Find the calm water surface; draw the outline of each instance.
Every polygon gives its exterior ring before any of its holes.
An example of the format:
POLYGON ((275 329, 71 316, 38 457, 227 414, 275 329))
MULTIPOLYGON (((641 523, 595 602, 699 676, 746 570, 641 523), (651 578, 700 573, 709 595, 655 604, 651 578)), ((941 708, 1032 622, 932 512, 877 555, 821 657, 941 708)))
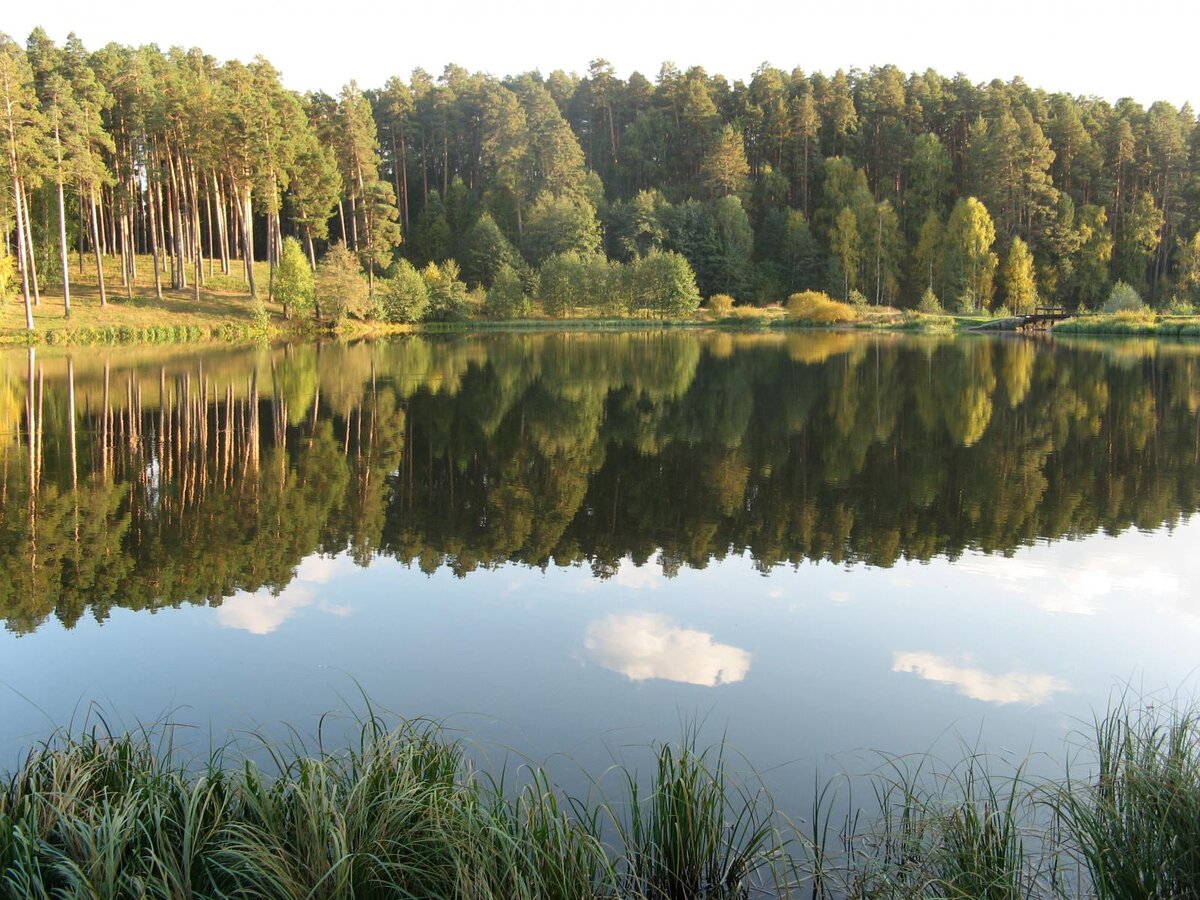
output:
POLYGON ((789 803, 821 772, 870 767, 873 750, 905 752, 967 743, 1000 754, 1052 750, 1123 682, 1142 690, 1191 691, 1200 648, 1200 378, 1200 345, 805 334, 785 336, 674 333, 464 337, 264 349, 12 351, 0 355, 0 748, 7 766, 25 745, 97 705, 119 725, 166 718, 191 724, 203 747, 249 728, 315 730, 321 712, 362 707, 359 690, 394 714, 436 716, 495 756, 509 750, 555 766, 568 786, 650 741, 676 738, 691 720, 744 755, 789 803))

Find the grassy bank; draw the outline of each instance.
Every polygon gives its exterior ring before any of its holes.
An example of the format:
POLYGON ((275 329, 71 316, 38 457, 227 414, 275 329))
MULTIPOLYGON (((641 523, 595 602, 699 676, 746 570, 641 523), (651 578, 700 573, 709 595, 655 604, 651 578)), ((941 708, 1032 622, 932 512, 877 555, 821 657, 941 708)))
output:
POLYGON ((1079 316, 1059 323, 1054 328, 1054 332, 1060 334, 1114 335, 1173 337, 1200 337, 1200 316, 1161 316, 1149 311, 1079 316))
POLYGON ((463 748, 428 723, 403 723, 389 732, 374 718, 362 724, 358 745, 343 752, 270 749, 270 772, 224 751, 198 764, 175 760, 168 733, 60 735, 31 752, 0 793, 0 887, 9 896, 309 897, 634 898, 706 898, 766 895, 818 897, 1179 897, 1200 895, 1200 727, 1191 711, 1121 705, 1097 721, 1086 746, 1058 781, 1035 781, 1019 766, 998 772, 990 760, 970 754, 948 768, 929 758, 892 759, 866 777, 872 807, 832 818, 838 781, 819 789, 809 818, 792 822, 776 811, 754 776, 734 776, 719 747, 702 753, 691 740, 656 748, 650 778, 623 769, 608 773, 588 799, 566 798, 539 769, 524 769, 507 785, 474 771, 463 748))
MULTIPOLYGON (((947 334, 977 327, 991 321, 985 316, 935 315, 874 305, 853 307, 837 304, 849 311, 849 317, 835 321, 791 315, 780 304, 762 307, 737 306, 719 311, 703 308, 686 318, 658 319, 615 317, 598 310, 581 309, 571 319, 538 315, 518 320, 488 320, 477 315, 460 322, 411 325, 346 319, 334 330, 295 318, 285 319, 280 304, 252 300, 240 274, 223 275, 217 270, 207 277, 197 300, 193 290, 174 291, 164 288, 162 298, 156 296, 149 257, 140 257, 138 277, 129 286, 122 285, 117 259, 107 260, 108 305, 101 308, 92 267, 73 275, 71 316, 65 316, 61 287, 49 286, 41 291, 41 303, 34 308, 35 331, 31 335, 25 328, 23 304, 18 296, 0 305, 0 344, 142 344, 217 341, 241 342, 284 337, 304 338, 333 333, 349 338, 373 337, 397 333, 461 331, 612 330, 712 327, 739 330, 794 329, 865 330, 947 334)), ((1200 317, 1160 317, 1150 313, 1081 316, 1058 324, 1054 331, 1063 334, 1096 334, 1200 337, 1200 317)), ((263 295, 270 275, 266 262, 256 263, 256 277, 263 295)))

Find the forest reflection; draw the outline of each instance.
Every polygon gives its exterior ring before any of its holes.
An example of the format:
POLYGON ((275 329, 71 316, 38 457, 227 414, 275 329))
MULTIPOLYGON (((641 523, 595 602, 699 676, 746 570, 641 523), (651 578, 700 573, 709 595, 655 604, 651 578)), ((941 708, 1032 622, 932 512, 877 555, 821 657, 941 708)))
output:
POLYGON ((87 612, 220 602, 240 590, 282 592, 305 557, 347 551, 362 565, 386 555, 431 572, 446 566, 458 575, 511 562, 536 566, 584 564, 600 579, 615 574, 622 560, 655 561, 667 575, 734 554, 748 554, 761 570, 811 559, 888 566, 900 559, 955 558, 968 548, 1004 554, 1032 541, 1173 525, 1200 506, 1200 346, 1160 342, 1078 343, 835 333, 766 335, 672 331, 655 333, 491 335, 192 352, 41 349, 0 354, 0 615, 12 631, 31 632, 52 615, 69 627, 87 612))

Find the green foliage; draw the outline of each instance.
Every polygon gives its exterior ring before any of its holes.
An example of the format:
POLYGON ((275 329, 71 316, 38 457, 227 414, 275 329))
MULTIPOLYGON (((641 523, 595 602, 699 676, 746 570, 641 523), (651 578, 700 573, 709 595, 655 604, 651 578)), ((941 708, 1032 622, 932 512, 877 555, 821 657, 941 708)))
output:
POLYGON ((407 260, 401 259, 392 266, 377 292, 377 300, 382 317, 387 321, 401 323, 415 323, 423 320, 427 312, 430 302, 429 288, 424 278, 407 260))
POLYGON ((622 274, 630 300, 628 308, 636 314, 641 313, 658 317, 674 317, 690 315, 699 307, 701 299, 692 268, 684 257, 674 252, 654 251, 624 267, 622 274))
POLYGON ((466 282, 491 286, 502 267, 515 269, 523 265, 520 255, 505 236, 490 213, 485 212, 468 230, 464 240, 465 250, 463 277, 466 282))
MULTIPOLYGON (((580 307, 590 307, 608 312, 619 311, 619 298, 614 296, 610 265, 601 254, 580 254, 574 250, 549 257, 542 265, 539 275, 539 297, 545 313, 558 317, 570 315, 580 307)), ((614 270, 620 264, 612 264, 614 270)))
POLYGON ((414 265, 420 266, 449 258, 452 252, 452 236, 445 212, 445 207, 439 194, 434 190, 414 226, 410 249, 414 265))
MULTIPOLYGON (((358 257, 370 282, 389 267, 399 247, 415 266, 456 258, 468 284, 489 286, 503 264, 519 272, 528 295, 534 288, 531 270, 557 254, 605 252, 625 264, 659 249, 679 252, 689 261, 702 294, 724 293, 761 304, 800 290, 823 289, 844 300, 856 289, 873 304, 913 306, 926 288, 982 311, 998 298, 1015 310, 1027 309, 1037 291, 1070 306, 1098 307, 1114 279, 1128 282, 1158 308, 1174 295, 1200 302, 1196 116, 1190 107, 1105 101, 1031 90, 1018 79, 977 84, 929 71, 907 77, 892 65, 824 75, 764 67, 745 84, 703 70, 666 67, 654 83, 637 74, 621 80, 603 60, 585 79, 560 73, 499 78, 450 65, 440 78, 419 70, 373 91, 348 83, 337 94, 288 92, 268 60, 218 63, 205 55, 112 44, 91 53, 73 36, 59 49, 39 30, 24 49, 10 38, 3 41, 6 185, 15 179, 29 199, 34 257, 43 287, 61 283, 58 218, 66 220, 65 244, 94 252, 100 228, 123 220, 131 208, 161 218, 156 229, 136 228, 136 252, 146 255, 151 232, 165 236, 168 288, 196 289, 188 217, 202 212, 202 256, 227 243, 237 270, 240 254, 274 244, 256 231, 297 233, 311 262, 329 239, 329 224, 358 257), (57 185, 65 187, 62 215, 55 202, 57 185)), ((14 234, 14 208, 0 202, 0 231, 14 234)), ((241 282, 227 270, 201 287, 241 282)))
POLYGON ((1018 237, 1014 237, 1003 269, 1003 277, 1007 306, 1014 312, 1020 314, 1032 313, 1037 303, 1038 297, 1034 271, 1034 261, 1027 244, 1018 237))
POLYGON ((316 285, 311 267, 302 247, 295 238, 288 237, 283 240, 283 250, 275 275, 274 291, 276 299, 282 304, 287 314, 294 312, 301 315, 307 315, 315 310, 316 285))
POLYGON ((932 289, 927 287, 924 292, 916 308, 920 312, 929 315, 940 315, 944 313, 943 305, 932 289))
POLYGON ((733 127, 726 125, 703 160, 701 175, 706 191, 715 199, 731 195, 744 198, 748 191, 748 179, 750 168, 746 158, 742 137, 733 127))
POLYGON ((532 310, 532 304, 524 289, 521 279, 516 270, 506 264, 502 264, 496 274, 491 287, 487 291, 484 313, 490 317, 507 319, 528 317, 532 310))
POLYGON ((6 302, 18 292, 18 279, 14 261, 12 255, 2 255, 0 259, 0 304, 6 302))
POLYGON ((947 289, 953 295, 959 297, 961 306, 977 312, 990 304, 994 288, 994 277, 998 263, 997 255, 990 250, 995 241, 995 227, 986 207, 975 197, 958 200, 951 214, 944 236, 944 266, 947 289))
POLYGON ((600 226, 593 206, 586 198, 559 196, 544 191, 528 211, 523 245, 529 259, 534 266, 538 266, 552 255, 572 251, 582 254, 597 253, 601 248, 600 226))
POLYGON ((466 285, 459 278, 460 270, 455 260, 447 260, 440 264, 431 262, 420 272, 428 291, 429 301, 425 320, 439 322, 450 322, 461 321, 469 316, 471 304, 466 285))
POLYGON ((1180 291, 1194 302, 1200 302, 1200 230, 1197 231, 1190 240, 1181 243, 1178 259, 1177 283, 1180 291))
POLYGON ((1200 892, 1200 725, 1195 711, 1168 707, 1133 708, 1123 701, 1095 722, 1095 742, 1099 769, 1094 775, 1069 777, 1052 796, 1051 805, 1064 823, 1074 846, 1078 847, 1098 897, 1191 897, 1200 892))
POLYGON ((318 266, 315 280, 318 318, 326 318, 335 325, 348 315, 366 319, 370 311, 370 302, 368 288, 357 257, 341 241, 332 246, 318 266))
POLYGON ((722 197, 714 202, 711 211, 714 242, 709 284, 722 292, 737 296, 745 294, 749 288, 753 247, 753 234, 749 218, 740 199, 731 195, 722 197))
POLYGON ((1111 290, 1102 308, 1103 312, 1111 314, 1121 312, 1137 312, 1144 309, 1145 305, 1140 295, 1134 287, 1122 281, 1117 281, 1111 290))

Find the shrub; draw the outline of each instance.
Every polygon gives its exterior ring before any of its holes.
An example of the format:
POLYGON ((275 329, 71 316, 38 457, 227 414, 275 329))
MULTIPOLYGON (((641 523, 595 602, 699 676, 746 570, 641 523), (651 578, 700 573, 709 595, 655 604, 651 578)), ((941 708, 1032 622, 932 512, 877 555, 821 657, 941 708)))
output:
POLYGON ((990 315, 995 319, 1000 319, 1011 318, 1012 314, 1007 305, 1002 304, 1002 305, 991 310, 990 315))
POLYGON ((848 302, 857 309, 863 309, 868 305, 868 301, 865 295, 856 289, 852 289, 849 293, 848 302))
POLYGON ((1196 314, 1196 309, 1194 305, 1183 297, 1175 296, 1165 311, 1168 315, 1177 316, 1192 316, 1196 314))
POLYGON ((284 307, 286 317, 293 312, 304 315, 313 311, 315 304, 316 287, 312 270, 303 249, 298 241, 292 237, 286 237, 283 242, 282 254, 276 271, 274 289, 275 297, 284 307))
POLYGON ((502 263, 497 270, 492 287, 487 291, 485 305, 487 315, 499 318, 516 318, 527 317, 532 309, 531 301, 525 292, 520 276, 514 268, 506 263, 502 263))
POLYGON ((931 288, 926 288, 916 308, 918 312, 930 315, 940 315, 944 313, 944 309, 940 300, 931 288))
POLYGON ((369 295, 367 283, 363 277, 358 258, 340 241, 332 246, 318 267, 316 279, 318 305, 318 319, 323 312, 335 325, 347 314, 365 318, 369 310, 369 295))
POLYGON ((730 315, 735 303, 735 299, 727 294, 715 294, 708 298, 707 305, 708 309, 714 314, 719 317, 730 315))
POLYGON ((803 322, 814 324, 835 324, 855 321, 858 317, 858 313, 851 305, 832 300, 826 293, 815 291, 807 291, 790 295, 786 308, 788 317, 803 322))
POLYGON ((960 315, 974 315, 978 313, 978 309, 974 295, 967 291, 959 297, 955 307, 955 312, 960 315))
POLYGON ((1104 313, 1114 313, 1126 311, 1139 311, 1145 308, 1140 294, 1132 286, 1123 281, 1117 281, 1114 285, 1102 308, 1104 313))
POLYGON ((387 278, 382 281, 378 290, 378 301, 383 318, 390 322, 412 323, 419 322, 425 315, 430 303, 429 289, 423 277, 408 260, 401 259, 391 269, 387 278))
POLYGON ((453 259, 444 261, 440 266, 431 262, 420 272, 429 292, 429 304, 426 314, 426 320, 446 322, 460 321, 468 317, 471 303, 466 286, 459 278, 460 269, 453 259))
POLYGON ((10 296, 16 293, 17 277, 12 255, 0 256, 0 304, 6 302, 10 296))

